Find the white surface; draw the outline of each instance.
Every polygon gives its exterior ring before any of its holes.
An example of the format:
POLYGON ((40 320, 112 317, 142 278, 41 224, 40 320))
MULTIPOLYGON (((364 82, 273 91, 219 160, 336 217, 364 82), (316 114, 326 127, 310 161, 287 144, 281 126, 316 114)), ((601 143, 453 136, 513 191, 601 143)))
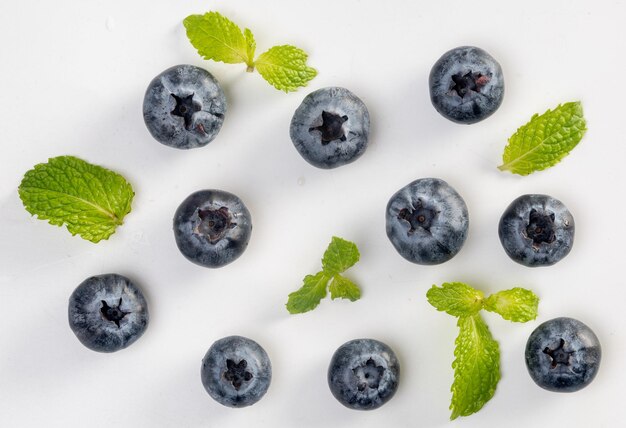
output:
POLYGON ((626 45, 625 2, 544 1, 500 2, 271 1, 160 2, 152 1, 24 1, 0 4, 0 80, 3 84, 0 108, 0 300, 2 307, 0 366, 0 426, 7 427, 376 427, 436 427, 448 425, 455 320, 429 306, 424 293, 434 283, 461 280, 491 292, 519 285, 533 289, 542 297, 538 321, 514 325, 489 313, 484 315, 501 346, 502 378, 494 398, 477 414, 455 422, 464 427, 509 426, 617 427, 621 425, 626 329, 624 276, 624 132, 623 79, 626 45), (109 241, 94 245, 26 214, 15 191, 24 173, 35 164, 66 153, 121 172, 137 190, 132 213, 109 241), (465 247, 452 261, 434 268, 409 264, 396 253, 384 234, 384 209, 390 195, 413 179, 428 176, 443 177, 460 192, 470 209, 471 225, 465 247), (220 136, 206 148, 178 152, 153 141, 142 122, 141 107, 146 85, 157 73, 180 62, 204 66, 222 82, 230 106, 220 136), (329 172, 311 167, 296 152, 287 134, 292 113, 309 91, 329 85, 346 86, 366 102, 372 121, 370 148, 358 162, 329 172), (255 33, 259 53, 275 44, 291 43, 305 49, 320 75, 306 88, 286 96, 243 67, 203 61, 187 41, 181 21, 186 15, 210 10, 218 10, 255 33), (110 355, 93 353, 80 344, 67 326, 67 298, 86 276, 115 271, 133 278, 146 292, 152 318, 146 334, 129 349, 110 355), (191 264, 177 252, 171 228, 172 213, 186 195, 201 188, 219 188, 238 194, 252 211, 254 228, 248 250, 236 263, 212 271, 191 264), (427 77, 433 63, 449 48, 468 44, 483 47, 503 65, 507 92, 499 112, 479 124, 464 127, 445 120, 429 104, 427 77), (540 322, 560 315, 578 318, 593 328, 603 344, 603 361, 597 378, 588 388, 569 396, 542 391, 527 375, 523 355, 526 338, 540 322), (509 260, 499 244, 496 225, 505 206, 522 193, 548 193, 562 200, 576 216, 576 242, 570 255, 554 267, 530 270, 509 260), (355 412, 342 407, 329 393, 325 373, 332 353, 343 341, 370 336, 390 344, 402 362, 402 380, 394 400, 374 412, 355 412), (496 170, 506 139, 533 114, 577 98, 583 102, 589 130, 580 146, 556 168, 527 177, 512 176, 496 170), (199 375, 201 358, 214 340, 233 333, 255 338, 269 352, 275 375, 266 398, 250 408, 233 410, 218 405, 203 390, 199 375), (326 300, 312 313, 290 317, 284 308, 287 294, 300 286, 302 277, 320 267, 319 259, 333 234, 357 242, 363 258, 347 275, 361 285, 364 297, 356 303, 326 300))

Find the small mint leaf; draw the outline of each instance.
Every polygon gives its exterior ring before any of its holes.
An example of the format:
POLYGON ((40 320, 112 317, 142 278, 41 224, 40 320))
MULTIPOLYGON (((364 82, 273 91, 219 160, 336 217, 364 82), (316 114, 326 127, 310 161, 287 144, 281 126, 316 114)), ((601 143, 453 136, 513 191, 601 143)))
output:
POLYGON ((360 255, 357 246, 351 242, 338 237, 332 237, 331 242, 323 255, 322 262, 323 269, 329 277, 338 273, 342 273, 359 261, 360 255))
POLYGON ((482 309, 484 296, 482 292, 473 288, 466 284, 457 282, 445 283, 440 287, 433 285, 427 293, 427 298, 430 304, 440 311, 444 311, 453 316, 466 316, 476 314, 482 309))
POLYGON ((315 275, 308 275, 304 278, 302 287, 298 290, 289 294, 286 306, 287 310, 292 314, 308 312, 318 306, 322 298, 326 297, 327 291, 326 290, 329 278, 324 272, 320 272, 315 275))
POLYGON ((253 71, 254 58, 256 47, 256 42, 254 37, 251 31, 247 27, 244 31, 244 36, 246 41, 247 51, 247 60, 246 62, 249 67, 249 71, 253 71))
POLYGON ((525 322, 536 319, 539 299, 532 291, 517 287, 512 289, 498 292, 489 296, 484 302, 484 308, 488 311, 500 314, 504 319, 516 322, 525 322))
POLYGON ((304 86, 317 75, 317 71, 313 68, 307 66, 306 61, 308 57, 304 51, 296 47, 289 45, 274 46, 260 55, 255 61, 255 65, 262 77, 277 89, 287 92, 295 91, 300 87, 304 86))
POLYGON ((336 274, 333 278, 329 286, 329 290, 331 295, 332 300, 339 298, 348 299, 353 302, 357 300, 361 297, 361 292, 358 286, 348 279, 338 274, 336 274))

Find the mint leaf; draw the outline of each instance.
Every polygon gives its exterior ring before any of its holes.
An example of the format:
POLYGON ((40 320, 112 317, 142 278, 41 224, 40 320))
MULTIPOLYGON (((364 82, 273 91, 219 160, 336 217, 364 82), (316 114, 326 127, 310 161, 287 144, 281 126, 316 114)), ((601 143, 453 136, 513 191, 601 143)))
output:
POLYGON ((73 156, 62 156, 49 159, 48 163, 39 164, 26 173, 18 189, 19 195, 27 211, 42 220, 48 220, 50 224, 60 226, 64 224, 72 235, 79 234, 82 238, 95 243, 108 238, 115 232, 116 227, 123 223, 123 218, 131 211, 131 204, 134 194, 132 187, 121 175, 99 166, 90 164, 73 156))
POLYGON ((304 86, 317 75, 317 71, 313 68, 307 66, 306 61, 308 56, 304 51, 296 47, 289 45, 281 45, 272 47, 257 58, 255 64, 257 69, 263 78, 277 89, 287 92, 294 91, 300 87, 304 86))
POLYGON ((183 23, 186 29, 188 39, 198 52, 205 59, 232 64, 241 63, 246 63, 249 67, 253 67, 253 59, 255 43, 250 30, 245 29, 247 33, 245 37, 240 28, 234 23, 227 18, 216 12, 209 12, 202 15, 191 15, 184 19, 183 23))
POLYGON ((498 292, 489 296, 484 302, 484 308, 488 311, 494 312, 500 314, 504 319, 516 322, 525 322, 533 320, 537 317, 537 310, 539 299, 532 291, 517 287, 512 289, 498 292))
POLYGON ((331 295, 332 300, 339 298, 348 299, 353 302, 357 300, 361 297, 361 293, 358 286, 348 279, 338 274, 336 274, 333 278, 329 286, 329 290, 331 295))
POLYGON ((315 275, 307 275, 304 279, 304 285, 298 290, 289 294, 288 301, 286 305, 287 309, 291 314, 302 313, 312 310, 319 305, 322 298, 326 297, 327 291, 326 289, 329 278, 324 272, 319 272, 315 275))
POLYGON ((463 283, 457 282, 445 283, 440 287, 433 285, 427 293, 427 298, 430 304, 440 311, 444 311, 453 316, 461 316, 472 315, 478 313, 482 307, 483 303, 483 293, 463 283))
POLYGON ((359 260, 360 256, 357 246, 351 242, 338 237, 332 237, 331 243, 329 245, 323 256, 322 261, 323 270, 330 276, 343 272, 355 264, 359 260))
POLYGON ((499 360, 500 356, 498 343, 494 340, 486 324, 480 315, 479 313, 469 316, 463 316, 458 319, 459 334, 455 342, 455 359, 452 365, 454 372, 454 381, 451 388, 452 394, 452 399, 450 407, 452 411, 451 420, 455 419, 459 416, 468 416, 480 410, 493 396, 500 377, 500 369, 499 360))
POLYGON ((253 65, 252 65, 255 53, 256 47, 256 42, 252 33, 247 27, 244 31, 244 35, 246 42, 247 50, 246 48, 248 61, 247 60, 248 67, 248 71, 251 72, 253 71, 253 65))
POLYGON ((503 153, 503 164, 497 168, 501 170, 507 170, 518 175, 527 175, 533 172, 546 169, 556 164, 563 158, 579 143, 586 131, 586 122, 583 116, 582 106, 580 102, 570 102, 558 106, 553 110, 549 110, 541 115, 535 114, 528 123, 519 128, 514 135, 510 137, 503 153))

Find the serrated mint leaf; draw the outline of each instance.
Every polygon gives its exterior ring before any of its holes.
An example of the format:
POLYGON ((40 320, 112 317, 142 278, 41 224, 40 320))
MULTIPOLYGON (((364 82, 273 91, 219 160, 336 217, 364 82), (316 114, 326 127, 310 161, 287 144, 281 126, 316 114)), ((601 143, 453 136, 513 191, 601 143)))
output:
POLYGON ((252 72, 254 67, 250 64, 253 64, 256 47, 256 42, 254 37, 251 31, 247 27, 244 31, 244 36, 246 40, 247 50, 247 57, 248 71, 252 72))
POLYGON ((289 45, 274 46, 260 55, 255 62, 255 66, 263 78, 276 88, 286 92, 295 91, 300 87, 304 86, 317 75, 317 71, 313 68, 307 66, 306 61, 308 56, 304 51, 296 47, 289 45))
POLYGON ((198 52, 205 59, 232 64, 241 63, 246 63, 249 67, 253 67, 253 58, 255 43, 250 30, 246 30, 245 36, 237 25, 217 12, 209 12, 202 15, 191 15, 184 19, 183 23, 186 29, 188 39, 198 52))
POLYGON ((479 312, 482 307, 484 294, 482 292, 471 287, 463 283, 457 282, 445 283, 440 287, 433 285, 427 293, 427 298, 430 304, 440 311, 444 311, 453 316, 461 316, 472 315, 479 312))
POLYGON ((326 297, 327 291, 326 289, 329 278, 324 272, 320 272, 315 275, 308 275, 304 278, 303 285, 300 289, 289 294, 288 301, 286 305, 287 309, 291 314, 302 313, 312 310, 319 305, 322 298, 326 297))
POLYGON ((108 238, 115 232, 116 227, 123 223, 123 219, 130 211, 134 193, 130 184, 119 174, 99 166, 90 164, 73 156, 62 156, 49 159, 48 163, 39 164, 26 173, 18 189, 19 195, 27 211, 42 220, 48 220, 50 224, 60 226, 64 224, 72 235, 79 234, 82 238, 95 243, 108 238))
POLYGON ((359 261, 360 255, 357 246, 351 242, 338 237, 332 237, 332 240, 324 254, 322 260, 322 265, 324 270, 328 275, 330 277, 338 273, 342 273, 359 261))
POLYGON ((519 128, 514 135, 510 137, 503 153, 503 164, 497 168, 501 170, 507 170, 518 175, 527 175, 533 172, 546 169, 556 164, 564 157, 579 143, 586 131, 586 122, 583 116, 582 106, 580 102, 570 102, 559 106, 553 110, 549 110, 541 115, 535 114, 528 123, 519 128))
POLYGON ((454 381, 451 388, 452 398, 450 407, 451 411, 451 421, 460 416, 468 416, 480 410, 493 396, 500 377, 500 367, 499 362, 500 356, 498 343, 494 340, 486 324, 479 313, 473 315, 460 317, 457 324, 460 330, 455 342, 455 359, 452 365, 454 372, 454 381))
POLYGON ((537 311, 539 299, 532 291, 517 287, 512 289, 498 292, 489 296, 484 302, 484 307, 486 310, 500 314, 504 319, 516 322, 525 322, 533 320, 537 317, 537 311))
POLYGON ((336 274, 333 278, 329 286, 329 290, 331 295, 332 300, 339 298, 348 299, 353 302, 357 300, 361 297, 361 293, 358 286, 348 279, 338 274, 336 274))

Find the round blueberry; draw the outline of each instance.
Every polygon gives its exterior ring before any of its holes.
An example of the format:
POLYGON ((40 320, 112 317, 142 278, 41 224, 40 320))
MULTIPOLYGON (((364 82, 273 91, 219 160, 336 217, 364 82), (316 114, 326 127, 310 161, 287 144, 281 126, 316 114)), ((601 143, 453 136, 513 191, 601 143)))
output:
POLYGON ((449 185, 445 181, 435 178, 426 178, 416 180, 407 185, 394 194, 388 202, 386 210, 386 229, 387 235, 393 245, 402 257, 416 264, 433 265, 448 261, 460 251, 466 239, 469 223, 468 209, 462 197, 449 185))
POLYGON ((359 410, 371 410, 380 407, 392 398, 398 386, 400 366, 395 354, 391 348, 384 343, 371 339, 357 339, 348 342, 339 347, 332 357, 328 371, 328 381, 331 392, 340 403, 349 408, 359 410))
POLYGON ((144 332, 148 324, 149 318, 147 303, 140 289, 126 277, 116 274, 104 274, 88 278, 75 289, 69 300, 68 316, 70 327, 81 343, 90 349, 99 352, 113 352, 126 348, 137 340, 144 332))
POLYGON ((527 342, 525 354, 526 365, 530 375, 535 383, 546 390, 558 392, 575 392, 587 386, 595 377, 598 371, 601 359, 601 348, 598 338, 588 326, 575 319, 562 317, 550 320, 543 323, 533 331, 527 342))
POLYGON ((476 47, 463 46, 453 49, 445 53, 435 64, 431 70, 429 80, 431 101, 436 110, 445 117, 457 123, 470 124, 478 122, 486 118, 495 112, 502 102, 504 94, 504 80, 501 68, 497 61, 486 52, 476 47))
POLYGON ((363 102, 347 89, 339 87, 327 87, 308 94, 295 112, 290 125, 290 134, 293 144, 304 159, 311 164, 319 168, 328 169, 335 168, 353 162, 364 153, 367 148, 370 122, 368 110, 363 102))
POLYGON ((226 99, 218 82, 210 73, 203 69, 192 65, 177 65, 166 70, 154 78, 149 85, 146 91, 143 104, 143 112, 145 124, 154 138, 162 144, 179 149, 190 149, 204 146, 211 142, 217 135, 221 128, 226 110, 226 99))
POLYGON ((252 226, 250 213, 242 201, 236 196, 228 192, 219 190, 202 190, 194 193, 189 196, 181 203, 176 212, 173 220, 175 240, 181 253, 189 260, 204 267, 215 268, 225 266, 238 258, 246 250, 251 234, 252 226))
POLYGON ((245 407, 254 404, 262 398, 269 388, 272 374, 271 362, 266 352, 259 344, 252 340, 241 336, 229 336, 216 341, 209 349, 202 361, 201 377, 204 387, 211 397, 222 405, 230 407, 245 407))
POLYGON ((511 203, 501 217, 498 230, 501 243, 509 257, 520 264, 531 267, 546 266, 552 265, 566 256, 570 251, 573 245, 575 226, 573 217, 565 205, 548 195, 522 195, 511 203))

